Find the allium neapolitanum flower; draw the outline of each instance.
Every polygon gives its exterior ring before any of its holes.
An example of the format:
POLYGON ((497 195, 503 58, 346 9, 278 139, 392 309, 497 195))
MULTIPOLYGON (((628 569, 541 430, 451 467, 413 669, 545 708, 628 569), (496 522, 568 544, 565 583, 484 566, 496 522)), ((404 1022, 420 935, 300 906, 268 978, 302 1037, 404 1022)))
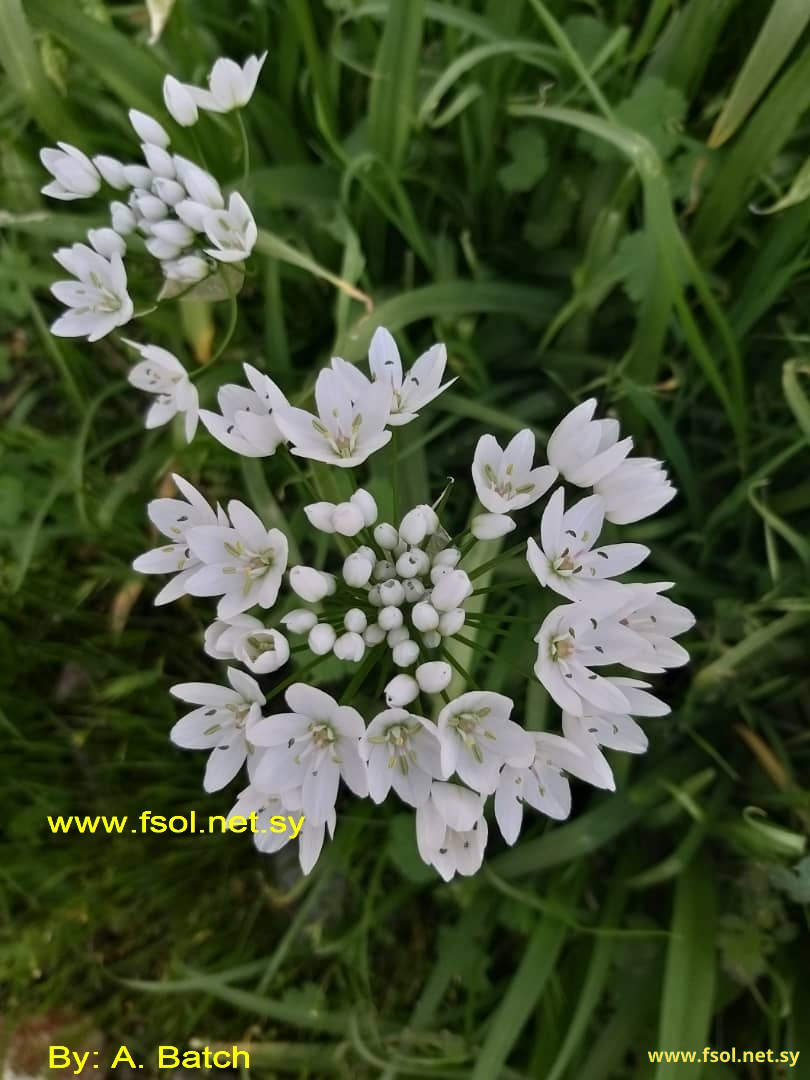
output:
MULTIPOLYGON (((239 458, 272 459, 273 482, 263 485, 258 459, 249 465, 261 506, 230 496, 214 506, 190 482, 174 474, 177 497, 154 499, 147 511, 163 540, 133 562, 137 572, 169 576, 154 603, 190 597, 216 598, 216 612, 202 638, 205 654, 226 665, 227 683, 179 683, 171 693, 194 707, 170 731, 177 746, 208 751, 203 787, 215 792, 246 771, 230 815, 257 815, 257 850, 270 854, 296 838, 301 869, 308 874, 337 827, 340 790, 380 803, 391 797, 413 809, 419 855, 445 880, 477 872, 485 855, 491 813, 506 844, 517 842, 526 807, 559 821, 572 809, 569 777, 607 791, 616 786, 605 750, 642 754, 648 739, 637 718, 664 716, 669 710, 634 673, 655 674, 688 662, 688 652, 673 639, 692 628, 693 614, 664 595, 673 583, 625 580, 651 555, 648 547, 617 537, 615 528, 651 516, 676 494, 661 461, 634 457, 614 418, 597 418, 593 398, 572 408, 541 447, 528 426, 504 443, 488 432, 469 448, 470 473, 416 506, 399 506, 411 425, 451 384, 446 346, 435 343, 407 367, 391 334, 380 326, 370 341, 367 371, 336 356, 316 377, 312 405, 250 363, 243 364, 248 386, 227 383, 199 410, 197 389, 178 358, 157 344, 128 342, 141 355, 128 380, 154 397, 145 419, 150 428, 181 415, 189 442, 201 418, 207 433, 239 458), (497 562, 506 535, 520 532, 521 542, 503 557, 525 556, 517 620, 525 623, 527 652, 536 646, 533 676, 519 656, 506 658, 518 702, 527 699, 519 680, 537 678, 561 711, 561 733, 534 731, 504 687, 478 682, 479 633, 486 633, 489 656, 503 635, 497 562), (298 816, 296 834, 267 831, 277 813, 298 816)), ((134 312, 124 263, 143 249, 159 263, 165 283, 158 301, 184 295, 234 299, 258 234, 249 206, 200 165, 171 151, 171 133, 155 118, 133 109, 128 116, 142 153, 137 163, 86 154, 65 143, 41 153, 52 179, 42 192, 63 201, 92 197, 105 186, 120 194, 109 206, 110 226, 88 230, 88 243, 58 250, 55 258, 74 278, 52 288, 69 310, 54 322, 53 333, 96 340, 130 321, 134 312)), ((238 64, 221 58, 213 65, 206 90, 165 78, 164 100, 171 119, 184 127, 245 106, 253 94, 265 55, 238 64)))
MULTIPOLYGON (((303 499, 298 518, 305 530, 293 538, 236 499, 213 510, 188 482, 181 482, 185 501, 160 499, 150 505, 150 518, 172 542, 135 561, 143 572, 175 572, 169 595, 220 596, 216 620, 205 634, 205 652, 270 680, 283 680, 288 711, 273 710, 244 723, 228 744, 230 755, 246 754, 249 781, 236 806, 300 811, 308 823, 298 838, 300 864, 308 873, 335 827, 339 787, 379 803, 392 796, 415 809, 417 849, 444 879, 477 871, 485 854, 489 797, 501 836, 512 845, 520 833, 526 806, 557 820, 569 815, 569 776, 604 790, 615 788, 611 767, 602 750, 643 753, 648 739, 635 718, 665 715, 669 708, 627 671, 659 672, 689 659, 673 638, 692 627, 692 613, 662 595, 671 583, 627 583, 623 578, 651 554, 643 544, 602 541, 608 511, 626 516, 623 475, 635 465, 614 421, 593 420, 594 404, 586 401, 563 420, 549 442, 556 447, 554 466, 542 463, 533 431, 523 429, 502 449, 493 435, 483 435, 472 455, 468 529, 454 536, 444 522, 443 497, 383 520, 379 507, 388 494, 348 484, 344 498, 303 499), (477 685, 456 668, 455 638, 474 646, 480 615, 473 551, 480 535, 488 543, 517 527, 520 514, 528 525, 526 581, 548 598, 537 629, 535 674, 562 711, 562 734, 528 731, 510 696, 477 685), (601 485, 610 497, 557 488, 536 508, 560 475, 601 485), (287 561, 292 539, 306 553, 331 544, 332 555, 315 565, 287 561), (320 657, 329 661, 329 693, 317 687, 320 657), (335 663, 345 666, 349 698, 334 682, 335 663), (556 592, 571 602, 553 606, 556 592)), ((262 458, 287 453, 344 468, 360 466, 442 390, 445 351, 435 346, 420 359, 426 397, 411 397, 391 335, 376 332, 368 375, 337 358, 315 380, 315 411, 291 405, 275 382, 246 364, 250 388, 228 385, 219 390, 220 413, 200 413, 211 434, 238 455, 262 458)), ((670 498, 671 487, 659 463, 643 461, 643 503, 653 508, 670 498)), ((276 851, 287 841, 256 834, 259 851, 276 851)))

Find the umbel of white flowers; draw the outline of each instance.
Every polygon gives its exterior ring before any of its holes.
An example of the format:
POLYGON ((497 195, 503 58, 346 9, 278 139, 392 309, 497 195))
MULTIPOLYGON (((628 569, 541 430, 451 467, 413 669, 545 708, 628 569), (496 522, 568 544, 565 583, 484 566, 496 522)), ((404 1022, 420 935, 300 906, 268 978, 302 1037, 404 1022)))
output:
MULTIPOLYGON (((259 234, 249 206, 237 191, 226 197, 214 176, 194 162, 170 151, 171 135, 157 119, 133 108, 128 115, 135 135, 140 140, 141 160, 129 164, 104 154, 89 158, 83 151, 64 142, 40 151, 41 162, 54 179, 42 188, 42 194, 65 201, 90 198, 105 188, 121 194, 109 203, 110 226, 87 231, 88 244, 76 244, 56 251, 54 258, 73 278, 53 284, 52 293, 68 310, 52 324, 52 332, 60 337, 84 337, 93 342, 131 321, 134 312, 124 260, 143 249, 158 262, 165 280, 161 299, 183 294, 210 278, 221 279, 220 296, 236 290, 240 279, 234 275, 251 253, 259 234)), ((253 94, 266 54, 248 59, 243 68, 229 59, 217 59, 209 76, 209 91, 185 85, 168 75, 164 81, 164 99, 170 116, 184 127, 197 122, 199 110, 223 113, 245 106, 253 94)), ((181 412, 188 392, 152 391, 172 397, 181 412)), ((193 432, 197 411, 187 425, 193 432)))
MULTIPOLYGON (((676 494, 660 462, 629 457, 633 440, 620 438, 616 421, 594 419, 596 402, 589 399, 564 417, 546 443, 547 463, 538 463, 535 434, 523 429, 503 448, 492 434, 480 437, 472 457, 471 480, 482 510, 471 509, 471 528, 454 540, 442 526, 436 504, 412 507, 396 522, 381 520, 373 493, 358 486, 345 502, 315 501, 301 507, 311 529, 334 540, 336 554, 323 568, 289 562, 289 539, 238 499, 213 508, 188 481, 175 476, 181 498, 154 500, 148 516, 169 542, 135 559, 136 570, 174 575, 155 600, 162 604, 183 595, 218 597, 217 616, 204 635, 207 655, 228 663, 229 689, 217 684, 180 684, 172 693, 197 707, 174 727, 171 738, 181 747, 210 750, 204 785, 209 792, 227 785, 245 765, 248 781, 230 813, 256 812, 259 830, 274 812, 297 811, 307 819, 298 842, 301 867, 309 873, 336 824, 336 802, 342 782, 357 797, 380 802, 392 794, 415 809, 417 849, 445 880, 479 869, 488 837, 486 810, 490 796, 498 829, 509 845, 519 837, 525 805, 558 820, 570 812, 569 775, 600 788, 613 789, 613 774, 601 748, 642 753, 648 741, 634 717, 663 716, 670 710, 633 673, 656 673, 687 662, 688 654, 673 639, 693 626, 692 614, 663 595, 672 583, 633 584, 617 580, 646 560, 649 548, 636 543, 599 543, 604 522, 630 523, 657 511, 676 494), (562 598, 537 629, 535 674, 562 711, 562 734, 529 732, 517 721, 512 698, 484 687, 450 693, 455 660, 450 641, 464 631, 476 579, 464 566, 478 541, 506 535, 548 493, 537 536, 526 540, 526 557, 536 585, 562 598), (377 712, 364 719, 352 700, 344 702, 312 684, 320 657, 343 663, 355 690, 365 675, 382 689, 377 712), (274 678, 284 678, 286 711, 267 713, 263 708, 274 678), (563 484, 592 490, 567 505, 563 484), (271 678, 264 693, 253 676, 271 678)), ((226 385, 219 390, 219 412, 201 410, 200 417, 211 434, 237 455, 266 458, 287 445, 292 454, 344 468, 362 464, 445 389, 446 350, 434 345, 405 373, 393 336, 381 327, 371 339, 368 375, 337 357, 316 378, 314 412, 292 406, 271 378, 245 364, 249 386, 226 385)), ((287 838, 256 833, 259 851, 277 851, 287 838)), ((152 364, 161 357, 140 349, 152 364)))
MULTIPOLYGON (((170 731, 175 745, 208 751, 203 787, 218 792, 245 770, 246 784, 236 798, 231 815, 255 815, 254 841, 261 852, 276 852, 289 838, 268 830, 272 815, 290 812, 306 819, 298 835, 299 864, 307 874, 336 828, 339 787, 378 803, 392 795, 414 808, 417 851, 444 879, 476 873, 485 855, 489 799, 497 826, 508 845, 518 840, 526 805, 556 820, 571 812, 569 776, 610 791, 615 780, 602 748, 642 754, 648 741, 636 718, 664 716, 669 710, 636 675, 656 674, 688 662, 688 654, 674 639, 693 626, 693 614, 664 595, 673 583, 625 580, 651 553, 641 543, 599 543, 603 525, 629 525, 660 511, 676 494, 661 461, 631 457, 632 438, 621 438, 616 419, 595 419, 596 400, 578 404, 551 433, 539 463, 534 431, 520 430, 503 448, 493 434, 480 436, 471 458, 471 481, 479 505, 471 505, 468 530, 452 538, 439 520, 442 497, 384 521, 372 492, 355 485, 342 503, 318 499, 291 510, 312 532, 295 540, 332 538, 333 552, 319 567, 290 562, 291 538, 238 498, 214 507, 189 481, 174 475, 178 496, 151 501, 148 515, 165 542, 134 560, 137 571, 170 576, 154 601, 162 605, 185 595, 216 598, 216 617, 204 633, 204 652, 227 664, 226 683, 178 683, 172 694, 192 707, 170 731), (526 731, 510 696, 473 684, 456 658, 454 638, 470 649, 468 619, 480 619, 490 591, 477 581, 478 543, 495 541, 515 530, 523 513, 533 533, 524 546, 531 581, 561 598, 536 629, 534 674, 561 710, 561 734, 526 731), (347 684, 334 688, 338 665, 345 666, 347 684), (536 505, 548 494, 537 531, 536 505), (285 711, 267 709, 283 693, 285 711), (315 685, 328 679, 338 698, 315 685), (355 705, 371 702, 367 720, 355 705)), ((165 282, 159 300, 201 289, 233 297, 258 235, 251 212, 238 192, 225 195, 212 174, 170 150, 170 134, 155 118, 132 109, 129 120, 141 143, 142 161, 128 164, 61 143, 40 155, 52 179, 42 192, 65 201, 94 197, 104 185, 124 194, 110 205, 110 226, 87 231, 87 243, 57 250, 55 260, 73 277, 52 286, 66 310, 51 327, 57 335, 97 340, 134 318, 124 262, 143 248, 159 262, 165 282)), ((262 458, 282 451, 344 470, 360 467, 449 387, 445 346, 434 344, 406 372, 392 334, 380 327, 371 340, 367 374, 337 356, 317 375, 312 410, 292 405, 270 376, 245 363, 248 386, 223 385, 217 395, 218 411, 199 408, 198 393, 179 358, 156 344, 125 341, 139 355, 128 381, 152 397, 144 423, 152 429, 180 416, 189 442, 202 421, 209 434, 238 456, 262 458)), ((265 59, 263 54, 240 65, 222 58, 213 65, 206 89, 166 76, 163 90, 168 114, 183 128, 197 123, 201 112, 228 113, 249 103, 265 59)))

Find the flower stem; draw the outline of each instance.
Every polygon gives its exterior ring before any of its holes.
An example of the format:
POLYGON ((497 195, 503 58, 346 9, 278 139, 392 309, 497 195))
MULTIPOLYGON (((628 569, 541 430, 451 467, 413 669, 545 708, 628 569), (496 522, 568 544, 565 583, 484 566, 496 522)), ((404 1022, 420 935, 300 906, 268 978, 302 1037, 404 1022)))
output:
POLYGON ((222 341, 214 354, 208 364, 212 365, 220 358, 230 343, 236 328, 238 313, 238 306, 235 294, 231 290, 229 301, 230 307, 229 320, 225 335, 222 341))
POLYGON ((469 573, 470 581, 474 580, 478 577, 499 564, 524 550, 525 546, 525 542, 516 545, 504 552, 499 553, 495 558, 479 566, 469 573))
POLYGON ((391 448, 392 446, 392 485, 394 516, 397 524, 400 520, 399 480, 398 473, 398 428, 394 427, 392 433, 391 448))
POLYGON ((237 110, 237 117, 240 133, 242 146, 243 174, 243 183, 247 183, 249 178, 250 168, 250 149, 248 136, 242 115, 241 110, 237 110))

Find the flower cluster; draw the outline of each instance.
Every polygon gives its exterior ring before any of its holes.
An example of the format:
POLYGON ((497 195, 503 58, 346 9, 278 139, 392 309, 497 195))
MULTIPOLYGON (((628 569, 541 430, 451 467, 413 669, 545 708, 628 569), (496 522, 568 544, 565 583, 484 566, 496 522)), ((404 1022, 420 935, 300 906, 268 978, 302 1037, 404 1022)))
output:
MULTIPOLYGON (((446 348, 436 343, 405 370, 392 334, 380 327, 371 339, 367 372, 337 356, 317 374, 311 410, 294 405, 267 374, 245 363, 246 385, 221 385, 214 409, 200 409, 196 390, 179 360, 160 346, 128 342, 140 355, 129 381, 155 397, 145 421, 152 428, 182 414, 189 442, 200 419, 210 435, 239 457, 283 457, 285 471, 310 492, 288 515, 303 532, 295 537, 236 497, 214 507, 187 479, 174 475, 177 497, 155 499, 148 507, 149 519, 166 541, 134 560, 137 572, 170 576, 154 600, 161 605, 185 596, 216 598, 216 615, 204 634, 204 653, 226 664, 227 683, 180 683, 171 693, 192 707, 170 731, 175 745, 209 752, 202 786, 218 792, 245 770, 246 780, 230 814, 256 815, 255 845, 263 852, 277 851, 289 837, 265 830, 272 814, 296 812, 306 818, 298 838, 300 866, 308 874, 335 828, 340 785, 379 804, 392 794, 414 809, 417 851, 445 879, 475 873, 485 856, 489 808, 506 843, 517 841, 526 806, 560 820, 571 812, 570 776, 602 789, 614 789, 613 773, 602 749, 642 753, 648 741, 636 718, 664 716, 669 710, 639 677, 686 663, 689 655, 674 639, 694 625, 691 613, 663 595, 673 583, 624 580, 651 554, 643 544, 601 541, 603 528, 634 523, 662 509, 676 494, 660 461, 631 457, 632 444, 613 419, 596 419, 593 398, 575 407, 551 433, 540 462, 535 433, 527 427, 502 447, 491 433, 479 437, 470 465, 475 497, 462 531, 449 532, 448 488, 432 502, 400 511, 395 497, 398 433, 449 387, 446 348), (490 593, 486 581, 506 535, 520 528, 529 526, 520 545, 538 601, 534 674, 562 711, 561 734, 527 730, 507 695, 477 684, 459 662, 457 645, 473 651, 490 593), (390 488, 357 485, 345 474, 385 448, 392 471, 390 488), (298 562, 299 541, 312 556, 317 565, 298 562), (350 677, 338 688, 341 665, 350 677)), ((106 183, 130 192, 128 202, 113 204, 111 228, 90 231, 89 243, 58 252, 56 258, 78 280, 56 284, 53 292, 72 309, 54 324, 54 333, 100 337, 133 316, 123 261, 130 235, 139 234, 169 280, 194 283, 223 263, 238 264, 249 255, 257 234, 250 211, 236 193, 226 201, 213 176, 168 151, 169 137, 156 120, 135 112, 131 123, 143 141, 144 165, 87 157, 71 146, 43 152, 43 162, 55 178, 46 193, 64 199, 88 197, 106 183)), ((242 67, 229 60, 216 61, 206 90, 166 77, 163 98, 174 121, 189 127, 202 111, 224 113, 247 103, 265 58, 252 58, 242 67)))
MULTIPOLYGON (((156 599, 159 604, 183 594, 218 597, 217 618, 205 634, 205 652, 253 673, 228 668, 231 690, 215 684, 174 687, 175 695, 198 706, 171 734, 178 746, 212 749, 204 783, 208 791, 224 786, 247 761, 248 782, 231 813, 250 807, 263 816, 284 808, 305 814, 307 825, 299 840, 301 866, 308 872, 336 824, 335 809, 341 779, 355 795, 380 802, 392 792, 415 809, 417 849, 445 879, 479 868, 487 841, 486 802, 493 795, 495 821, 508 844, 518 839, 525 804, 557 819, 570 813, 569 774, 601 788, 613 788, 613 776, 601 747, 642 753, 647 739, 633 717, 663 716, 669 709, 648 691, 648 683, 626 674, 599 675, 594 669, 611 664, 650 674, 686 662, 688 655, 673 639, 693 625, 690 613, 661 594, 671 583, 627 584, 616 579, 638 566, 650 552, 642 544, 599 544, 605 520, 633 522, 666 504, 675 492, 659 462, 630 458, 631 439, 620 440, 616 421, 595 419, 592 399, 575 408, 554 431, 547 444, 548 464, 535 465, 536 439, 529 429, 519 432, 504 449, 491 434, 478 439, 471 476, 483 513, 473 511, 469 530, 453 539, 441 524, 437 504, 412 507, 396 524, 379 520, 377 501, 367 489, 357 487, 343 503, 320 499, 301 508, 313 533, 332 537, 340 551, 325 569, 289 563, 289 540, 239 500, 213 509, 188 482, 176 477, 183 499, 158 499, 149 506, 150 520, 171 542, 140 557, 133 565, 142 572, 176 574, 156 599), (477 543, 515 530, 515 515, 537 503, 558 481, 595 490, 566 507, 563 483, 549 495, 537 535, 524 545, 528 564, 539 585, 570 601, 553 608, 538 628, 535 673, 562 711, 562 735, 528 731, 513 719, 514 701, 500 693, 470 687, 451 695, 454 658, 449 641, 464 629, 475 573, 464 568, 477 543), (333 657, 355 671, 355 690, 369 674, 382 688, 382 699, 367 724, 352 700, 343 702, 295 675, 315 670, 321 657, 333 657), (295 671, 269 691, 287 710, 262 713, 263 695, 253 677, 279 673, 295 662, 295 671)), ((288 447, 292 454, 341 467, 362 463, 444 388, 445 349, 434 345, 404 378, 398 350, 388 331, 379 329, 371 342, 369 377, 337 357, 316 378, 314 414, 292 406, 272 380, 246 364, 249 387, 223 386, 219 394, 220 413, 202 413, 208 431, 238 454, 267 457, 288 447)), ((285 838, 267 840, 258 832, 260 850, 278 849, 285 838)))
MULTIPOLYGON (((55 283, 51 292, 69 309, 51 326, 54 335, 97 340, 133 319, 134 309, 123 259, 129 254, 144 251, 159 262, 164 279, 161 299, 179 295, 219 274, 225 294, 236 291, 238 278, 224 276, 224 264, 239 265, 253 252, 258 228, 242 195, 233 191, 227 199, 215 177, 190 159, 170 151, 171 135, 156 118, 134 109, 129 112, 130 123, 140 143, 141 161, 126 163, 106 155, 90 156, 63 141, 40 152, 42 163, 54 179, 41 190, 50 197, 67 201, 92 197, 105 187, 121 194, 109 204, 110 226, 88 230, 88 244, 76 244, 55 252, 55 259, 74 279, 55 283)), ((251 57, 243 68, 228 59, 217 60, 210 75, 210 91, 185 86, 169 75, 164 81, 164 97, 170 115, 184 127, 198 120, 198 109, 222 113, 245 105, 252 95, 264 58, 251 57)))

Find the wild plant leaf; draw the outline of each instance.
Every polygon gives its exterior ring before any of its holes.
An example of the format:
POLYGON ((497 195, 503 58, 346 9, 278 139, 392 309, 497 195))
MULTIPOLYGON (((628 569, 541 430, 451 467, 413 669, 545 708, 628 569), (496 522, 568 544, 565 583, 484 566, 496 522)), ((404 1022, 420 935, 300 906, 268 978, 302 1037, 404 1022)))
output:
POLYGON ((506 191, 513 192, 527 191, 534 187, 545 174, 548 167, 548 157, 546 140, 536 127, 520 127, 510 132, 507 141, 507 147, 511 160, 500 168, 497 173, 500 184, 506 191))

